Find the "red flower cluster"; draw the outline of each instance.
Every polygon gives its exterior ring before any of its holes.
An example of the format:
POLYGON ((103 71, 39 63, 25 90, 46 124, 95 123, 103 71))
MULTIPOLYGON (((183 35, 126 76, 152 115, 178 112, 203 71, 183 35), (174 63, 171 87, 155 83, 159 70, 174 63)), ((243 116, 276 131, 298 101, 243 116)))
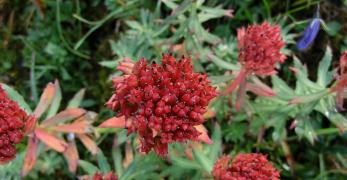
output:
POLYGON ((237 37, 238 39, 239 60, 242 65, 248 72, 253 73, 260 75, 267 75, 275 73, 274 66, 277 62, 283 63, 286 58, 286 55, 281 54, 280 50, 284 47, 284 43, 281 37, 280 27, 276 25, 272 26, 269 23, 265 22, 260 25, 254 25, 247 27, 247 29, 244 28, 238 29, 237 37))
POLYGON ((110 172, 108 173, 105 175, 104 175, 101 173, 95 173, 93 177, 92 176, 92 180, 118 180, 118 177, 117 176, 112 173, 114 172, 110 172))
POLYGON ((15 144, 18 144, 23 139, 24 135, 23 131, 25 123, 29 118, 25 112, 21 109, 17 103, 10 99, 8 97, 0 85, 0 163, 6 163, 15 158, 16 152, 15 144))
POLYGON ((163 55, 162 61, 162 65, 156 64, 148 65, 145 59, 142 59, 133 66, 129 75, 113 79, 115 91, 107 104, 114 111, 119 110, 119 116, 125 116, 128 133, 138 132, 140 136, 141 146, 141 151, 147 153, 153 148, 157 154, 163 156, 167 154, 168 144, 174 142, 182 142, 188 140, 196 140, 200 134, 194 126, 201 125, 204 121, 203 115, 210 100, 216 96, 216 89, 210 86, 206 76, 198 73, 194 73, 189 58, 182 58, 178 61, 171 55, 163 55))
POLYGON ((231 158, 228 156, 224 156, 217 161, 214 166, 212 174, 216 180, 279 180, 280 174, 268 161, 265 155, 254 153, 247 154, 240 154, 235 157, 229 165, 231 158))

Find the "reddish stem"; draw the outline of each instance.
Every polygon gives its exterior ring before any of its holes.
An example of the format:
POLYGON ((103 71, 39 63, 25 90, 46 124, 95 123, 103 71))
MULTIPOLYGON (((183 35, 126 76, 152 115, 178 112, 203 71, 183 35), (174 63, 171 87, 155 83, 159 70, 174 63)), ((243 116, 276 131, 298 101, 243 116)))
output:
POLYGON ((247 73, 247 72, 245 68, 241 68, 241 69, 237 77, 236 78, 226 90, 224 93, 224 95, 226 95, 230 93, 235 90, 238 85, 239 85, 244 81, 245 81, 247 73))

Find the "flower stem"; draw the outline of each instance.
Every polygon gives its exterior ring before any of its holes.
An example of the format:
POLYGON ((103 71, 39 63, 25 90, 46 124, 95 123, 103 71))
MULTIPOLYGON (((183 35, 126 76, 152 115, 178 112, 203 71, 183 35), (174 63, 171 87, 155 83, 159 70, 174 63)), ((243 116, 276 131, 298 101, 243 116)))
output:
POLYGON ((234 90, 235 90, 237 86, 241 84, 244 80, 245 81, 247 73, 247 72, 245 68, 241 68, 241 69, 237 77, 236 78, 226 90, 224 93, 224 95, 226 95, 230 93, 234 90))

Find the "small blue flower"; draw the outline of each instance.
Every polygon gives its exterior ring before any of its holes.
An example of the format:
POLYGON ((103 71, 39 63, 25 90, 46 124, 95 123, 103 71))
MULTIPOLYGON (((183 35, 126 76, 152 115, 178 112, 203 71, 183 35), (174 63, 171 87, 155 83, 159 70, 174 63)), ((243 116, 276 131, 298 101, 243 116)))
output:
POLYGON ((312 44, 316 37, 319 31, 320 27, 321 19, 319 18, 314 18, 308 25, 306 28, 305 32, 303 36, 299 41, 297 44, 297 48, 301 51, 305 49, 310 45, 312 44))

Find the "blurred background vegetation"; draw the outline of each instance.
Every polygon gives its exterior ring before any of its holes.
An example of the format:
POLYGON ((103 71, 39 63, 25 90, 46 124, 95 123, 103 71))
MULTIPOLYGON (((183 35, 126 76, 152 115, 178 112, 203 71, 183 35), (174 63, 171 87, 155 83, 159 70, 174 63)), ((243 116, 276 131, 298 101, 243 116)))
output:
MULTIPOLYGON (((29 1, 13 0, 0 0, 0 81, 16 88, 27 100, 32 105, 37 103, 43 88, 47 83, 59 79, 64 98, 62 102, 65 106, 76 92, 86 87, 86 95, 80 106, 99 113, 99 124, 104 119, 111 117, 112 113, 103 106, 112 93, 110 77, 122 75, 114 68, 125 56, 135 60, 144 57, 159 62, 162 53, 171 52, 177 56, 187 55, 192 58, 195 70, 207 73, 214 84, 222 83, 232 79, 227 72, 236 69, 237 55, 236 28, 265 21, 281 25, 287 46, 284 50, 285 54, 298 56, 302 63, 307 64, 309 78, 316 78, 318 63, 324 55, 327 46, 331 46, 333 67, 336 66, 341 52, 347 49, 347 1, 339 0, 219 0, 86 0, 33 0, 29 1), (327 32, 321 29, 315 43, 306 51, 298 52, 294 44, 303 32, 307 23, 314 16, 318 4, 320 4, 320 13, 328 28, 327 32)), ((345 179, 347 172, 347 133, 341 134, 319 113, 310 113, 311 118, 315 120, 314 131, 318 137, 313 145, 309 139, 300 139, 294 130, 289 130, 292 118, 287 117, 282 127, 288 130, 283 139, 276 137, 276 127, 265 128, 266 117, 254 117, 251 124, 247 119, 246 113, 235 114, 226 99, 218 99, 213 105, 217 110, 217 115, 206 123, 215 143, 212 147, 193 148, 193 161, 183 156, 185 148, 173 144, 171 153, 178 154, 165 161, 152 154, 144 157, 135 152, 132 163, 124 160, 126 146, 132 146, 132 135, 127 139, 124 130, 105 133, 97 141, 105 156, 92 157, 80 147, 82 163, 77 175, 89 174, 97 169, 104 171, 113 169, 123 179, 158 179, 166 177, 170 179, 200 179, 209 177, 209 172, 216 158, 222 154, 235 154, 239 152, 264 152, 280 171, 282 179, 345 179), (118 142, 114 143, 114 134, 118 142)), ((27 179, 48 178, 64 179, 68 177, 73 179, 62 156, 54 152, 45 152, 34 170, 27 179)), ((23 154, 20 154, 15 162, 6 167, 0 167, 0 176, 17 179, 23 154)), ((288 61, 282 66, 279 75, 289 86, 294 87, 295 79, 288 67, 294 65, 290 55, 288 61)), ((270 82, 270 78, 263 81, 270 82)), ((281 128, 277 131, 286 131, 281 128)))

